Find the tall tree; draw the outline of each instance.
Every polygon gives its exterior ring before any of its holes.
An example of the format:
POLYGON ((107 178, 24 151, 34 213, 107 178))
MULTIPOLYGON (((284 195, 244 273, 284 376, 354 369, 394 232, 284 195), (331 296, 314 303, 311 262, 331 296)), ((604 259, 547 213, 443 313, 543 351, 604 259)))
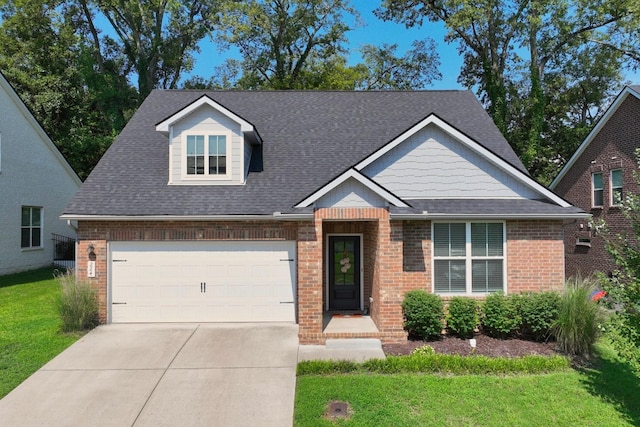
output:
POLYGON ((238 48, 242 57, 241 64, 230 62, 228 67, 241 67, 242 75, 238 82, 239 86, 246 88, 292 89, 301 87, 302 76, 305 69, 314 58, 329 58, 345 52, 345 33, 351 28, 345 22, 346 16, 355 16, 355 11, 349 4, 349 0, 252 0, 240 2, 232 0, 228 0, 223 3, 224 13, 221 13, 217 35, 220 41, 238 48))
MULTIPOLYGON (((381 18, 405 23, 410 28, 427 20, 444 22, 449 31, 445 40, 457 43, 464 60, 459 80, 467 87, 476 89, 497 126, 510 141, 529 169, 537 174, 536 164, 540 162, 544 146, 551 136, 545 133, 545 123, 550 109, 557 113, 557 106, 550 106, 549 98, 556 95, 549 90, 547 75, 555 73, 567 63, 577 60, 582 53, 596 45, 617 45, 618 54, 609 49, 608 68, 586 68, 564 87, 558 87, 559 79, 552 79, 554 90, 567 91, 589 77, 586 72, 597 71, 610 78, 607 87, 620 84, 619 76, 612 71, 622 65, 622 51, 633 51, 634 38, 621 36, 629 33, 629 22, 635 19, 630 7, 634 0, 607 0, 599 3, 586 0, 485 0, 473 2, 469 0, 386 0, 377 12, 381 18)), ((537 176, 547 182, 549 176, 537 176)), ((602 95, 608 91, 595 91, 602 95)), ((601 98, 597 101, 601 103, 606 99, 601 98)), ((581 85, 586 89, 591 85, 581 85)))
POLYGON ((234 46, 240 51, 241 59, 228 59, 223 66, 217 68, 213 78, 209 80, 197 76, 186 82, 185 87, 198 87, 259 89, 346 89, 350 90, 423 88, 440 76, 437 69, 439 63, 433 40, 429 39, 414 42, 412 48, 403 55, 396 54, 398 46, 386 44, 382 46, 365 45, 359 50, 364 61, 355 65, 347 65, 346 36, 351 27, 347 22, 359 23, 359 16, 351 6, 349 0, 254 0, 242 2, 227 0, 221 5, 225 11, 220 17, 217 27, 217 37, 227 46, 234 46))
POLYGON ((123 127, 132 107, 135 93, 129 86, 126 79, 116 74, 100 75, 91 64, 90 49, 77 33, 77 10, 61 1, 31 0, 14 0, 0 2, 2 21, 0 28, 0 68, 76 172, 83 179, 87 176, 111 142, 115 134, 123 127))
POLYGON ((99 68, 112 49, 121 52, 125 60, 127 76, 136 75, 138 82, 137 88, 140 102, 156 87, 171 89, 177 88, 183 72, 191 69, 193 65, 193 54, 199 50, 198 43, 211 32, 216 11, 216 0, 152 0, 141 2, 122 0, 78 0, 79 6, 83 13, 93 46, 99 68), (115 35, 115 39, 108 35, 104 35, 96 25, 96 18, 104 15, 115 35))

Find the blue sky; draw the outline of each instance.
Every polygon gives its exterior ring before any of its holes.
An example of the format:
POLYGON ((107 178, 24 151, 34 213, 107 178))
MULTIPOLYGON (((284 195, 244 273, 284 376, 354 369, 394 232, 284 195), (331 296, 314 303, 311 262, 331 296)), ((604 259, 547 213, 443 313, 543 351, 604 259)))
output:
MULTIPOLYGON (((354 64, 362 61, 357 50, 365 44, 371 44, 379 46, 385 43, 398 45, 397 55, 402 55, 410 48, 413 41, 419 39, 423 39, 428 36, 435 40, 440 59, 439 71, 443 76, 441 80, 433 82, 429 89, 464 89, 456 80, 462 64, 462 59, 458 54, 456 45, 447 44, 443 42, 446 31, 443 24, 430 22, 421 28, 406 29, 404 25, 381 21, 373 14, 373 10, 377 8, 382 1, 376 0, 352 0, 351 4, 359 11, 361 20, 364 24, 347 33, 349 47, 352 53, 350 57, 350 63, 354 64)), ((212 75, 214 67, 222 63, 224 59, 234 57, 233 50, 218 53, 216 45, 207 37, 200 43, 201 53, 196 58, 194 69, 187 75, 199 75, 207 78, 212 75), (212 57, 218 59, 212 61, 212 57)))
MULTIPOLYGON (((457 81, 462 64, 462 59, 458 52, 458 47, 456 43, 450 44, 444 42, 446 31, 443 23, 426 22, 424 26, 407 29, 404 25, 382 21, 372 13, 382 2, 381 0, 352 0, 351 4, 359 11, 363 26, 357 26, 346 34, 351 55, 349 62, 353 65, 361 61, 358 49, 367 43, 379 46, 385 43, 398 45, 397 55, 402 55, 410 48, 413 41, 427 37, 432 38, 436 43, 440 61, 439 70, 442 76, 441 80, 434 81, 427 89, 465 89, 457 81)), ((216 45, 207 37, 200 43, 201 53, 197 55, 194 68, 190 73, 186 73, 183 79, 193 75, 197 75, 207 78, 213 74, 214 67, 221 64, 226 58, 240 57, 232 50, 219 53, 216 45)), ((624 74, 631 84, 640 84, 640 70, 634 72, 627 70, 624 74)))

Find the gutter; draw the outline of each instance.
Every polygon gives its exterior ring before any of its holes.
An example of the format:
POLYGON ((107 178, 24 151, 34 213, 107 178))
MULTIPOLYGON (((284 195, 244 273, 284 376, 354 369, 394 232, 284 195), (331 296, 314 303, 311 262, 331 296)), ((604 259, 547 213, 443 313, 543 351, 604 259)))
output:
POLYGON ((314 216, 313 213, 299 214, 283 214, 279 212, 275 212, 271 215, 141 215, 137 216, 133 215, 88 215, 64 214, 59 218, 66 219, 68 223, 72 220, 81 221, 259 221, 270 220, 281 221, 313 220, 314 216))
POLYGON ((73 224, 71 219, 67 219, 67 224, 69 228, 71 228, 77 235, 78 229, 74 224, 73 224))
POLYGON ((585 213, 563 214, 541 214, 537 215, 533 214, 450 214, 440 213, 430 214, 426 212, 419 214, 391 214, 389 218, 399 220, 438 220, 442 219, 453 220, 480 219, 505 220, 529 220, 552 219, 558 220, 573 219, 587 219, 591 218, 591 214, 585 213))

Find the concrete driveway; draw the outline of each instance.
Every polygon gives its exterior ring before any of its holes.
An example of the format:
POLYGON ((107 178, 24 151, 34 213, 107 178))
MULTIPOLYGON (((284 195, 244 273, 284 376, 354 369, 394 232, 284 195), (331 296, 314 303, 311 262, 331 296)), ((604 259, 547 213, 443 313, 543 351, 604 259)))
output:
POLYGON ((295 375, 298 347, 297 324, 130 324, 99 326, 30 377, 0 402, 0 426, 169 426, 292 426, 295 388, 295 375))

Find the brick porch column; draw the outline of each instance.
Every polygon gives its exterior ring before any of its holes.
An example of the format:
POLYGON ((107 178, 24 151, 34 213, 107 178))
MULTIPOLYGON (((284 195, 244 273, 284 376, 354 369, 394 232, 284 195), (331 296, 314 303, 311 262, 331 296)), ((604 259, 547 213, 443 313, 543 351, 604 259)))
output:
POLYGON ((298 229, 297 251, 298 267, 298 305, 299 340, 301 344, 324 344, 322 336, 323 318, 322 247, 322 220, 317 218, 312 222, 300 222, 298 229))
POLYGON ((89 282, 97 291, 99 314, 99 321, 103 324, 107 322, 107 244, 106 240, 79 240, 77 246, 77 263, 75 271, 76 275, 76 280, 84 282, 89 282), (90 259, 95 262, 95 278, 88 278, 87 266, 90 259), (95 255, 90 258, 88 252, 89 245, 93 245, 95 255))
POLYGON ((391 222, 388 215, 379 219, 378 232, 378 244, 376 268, 377 284, 379 291, 377 314, 377 324, 382 334, 382 339, 385 343, 402 341, 406 340, 406 333, 403 328, 403 321, 401 304, 404 296, 403 269, 403 241, 402 222, 398 221, 391 222))

